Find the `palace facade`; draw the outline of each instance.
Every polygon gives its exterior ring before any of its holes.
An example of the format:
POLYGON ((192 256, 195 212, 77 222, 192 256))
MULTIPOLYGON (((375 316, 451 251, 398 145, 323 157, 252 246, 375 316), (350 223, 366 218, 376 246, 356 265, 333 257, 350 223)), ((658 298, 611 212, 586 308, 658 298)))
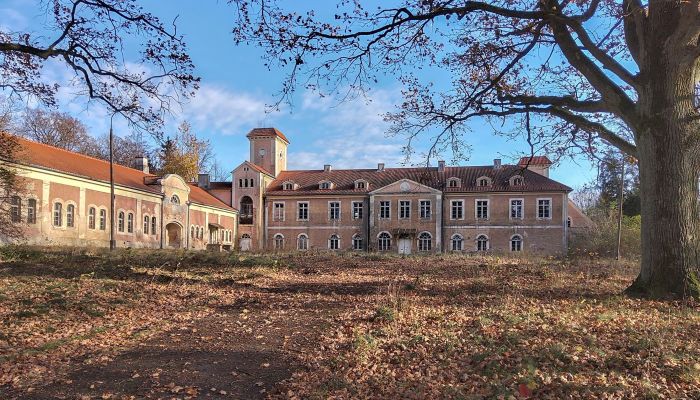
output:
MULTIPOLYGON (((569 228, 590 223, 568 198, 571 188, 549 178, 550 161, 545 156, 523 157, 517 165, 502 164, 498 158, 489 166, 449 166, 440 160, 437 167, 389 168, 380 163, 373 169, 334 169, 331 164, 317 170, 287 170, 287 148, 291 142, 276 128, 256 128, 249 132, 250 158, 232 171, 232 182, 210 182, 208 175, 201 174, 197 182, 186 182, 177 175, 156 176, 149 173, 147 159, 136 158, 136 168, 115 166, 116 205, 115 220, 117 246, 124 247, 238 249, 242 251, 374 251, 400 254, 481 251, 547 254, 566 253, 569 228)), ((109 246, 109 164, 103 161, 19 138, 22 149, 19 162, 15 167, 26 184, 26 194, 13 199, 11 210, 13 220, 25 230, 25 241, 36 244, 109 246)))

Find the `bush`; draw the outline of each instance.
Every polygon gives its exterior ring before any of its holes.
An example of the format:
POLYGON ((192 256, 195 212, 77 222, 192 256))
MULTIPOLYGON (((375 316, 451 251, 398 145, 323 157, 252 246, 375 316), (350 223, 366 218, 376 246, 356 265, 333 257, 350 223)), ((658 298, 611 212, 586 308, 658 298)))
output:
MULTIPOLYGON (((569 242, 570 255, 574 256, 599 257, 613 257, 616 255, 617 243, 617 229, 618 225, 616 213, 601 213, 592 217, 595 226, 588 228, 575 228, 571 229, 570 243, 569 242)), ((636 259, 640 257, 641 251, 641 216, 623 216, 621 243, 621 256, 628 259, 636 259)))

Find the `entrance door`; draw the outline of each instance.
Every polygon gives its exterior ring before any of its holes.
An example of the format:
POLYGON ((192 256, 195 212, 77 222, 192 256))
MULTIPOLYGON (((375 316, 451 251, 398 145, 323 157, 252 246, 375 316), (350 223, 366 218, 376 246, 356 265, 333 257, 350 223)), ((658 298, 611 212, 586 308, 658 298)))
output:
POLYGON ((411 247, 412 243, 411 239, 407 238, 400 238, 398 242, 398 253, 406 255, 411 254, 411 247))
POLYGON ((175 223, 170 223, 166 225, 167 239, 167 246, 173 248, 181 248, 181 226, 175 223))
POLYGON ((251 239, 250 235, 246 234, 243 234, 240 240, 240 250, 243 251, 250 251, 251 247, 251 239))

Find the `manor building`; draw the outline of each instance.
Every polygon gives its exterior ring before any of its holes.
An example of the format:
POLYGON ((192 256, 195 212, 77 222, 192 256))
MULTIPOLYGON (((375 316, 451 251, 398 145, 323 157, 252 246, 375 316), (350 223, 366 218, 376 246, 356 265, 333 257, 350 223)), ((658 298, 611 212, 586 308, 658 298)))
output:
MULTIPOLYGON (((147 159, 137 158, 137 168, 115 166, 116 206, 115 217, 117 245, 121 247, 162 247, 205 249, 238 249, 242 251, 372 251, 403 254, 422 253, 487 251, 509 253, 561 254, 567 251, 568 228, 587 221, 568 198, 570 188, 549 178, 550 160, 543 156, 524 157, 515 165, 504 165, 497 159, 489 166, 449 166, 440 161, 436 167, 386 168, 381 162, 373 169, 335 169, 329 164, 318 170, 287 170, 287 148, 291 142, 276 128, 257 128, 249 131, 250 158, 232 171, 232 182, 211 182, 206 174, 199 175, 198 182, 187 182, 177 175, 156 176, 149 173, 147 159)), ((25 183, 26 193, 12 200, 12 218, 25 229, 27 242, 37 244, 85 245, 105 246, 109 245, 109 164, 103 161, 19 138, 22 151, 16 168, 25 183)))

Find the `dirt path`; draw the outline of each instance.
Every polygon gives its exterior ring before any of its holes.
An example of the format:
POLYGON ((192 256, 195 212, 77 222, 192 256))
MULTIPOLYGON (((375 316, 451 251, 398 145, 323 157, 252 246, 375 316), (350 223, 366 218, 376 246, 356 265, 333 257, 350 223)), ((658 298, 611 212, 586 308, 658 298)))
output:
POLYGON ((275 384, 291 377, 294 371, 304 367, 300 355, 317 345, 319 336, 331 326, 336 315, 353 304, 347 297, 363 296, 379 291, 372 282, 360 285, 345 284, 325 275, 300 271, 257 282, 253 281, 240 286, 237 291, 240 296, 229 305, 211 304, 212 312, 208 317, 190 321, 131 348, 124 349, 114 357, 85 357, 81 360, 74 360, 62 379, 43 387, 36 387, 30 392, 6 392, 7 398, 64 398, 68 399, 81 398, 231 398, 250 399, 263 398, 275 393, 275 384))

